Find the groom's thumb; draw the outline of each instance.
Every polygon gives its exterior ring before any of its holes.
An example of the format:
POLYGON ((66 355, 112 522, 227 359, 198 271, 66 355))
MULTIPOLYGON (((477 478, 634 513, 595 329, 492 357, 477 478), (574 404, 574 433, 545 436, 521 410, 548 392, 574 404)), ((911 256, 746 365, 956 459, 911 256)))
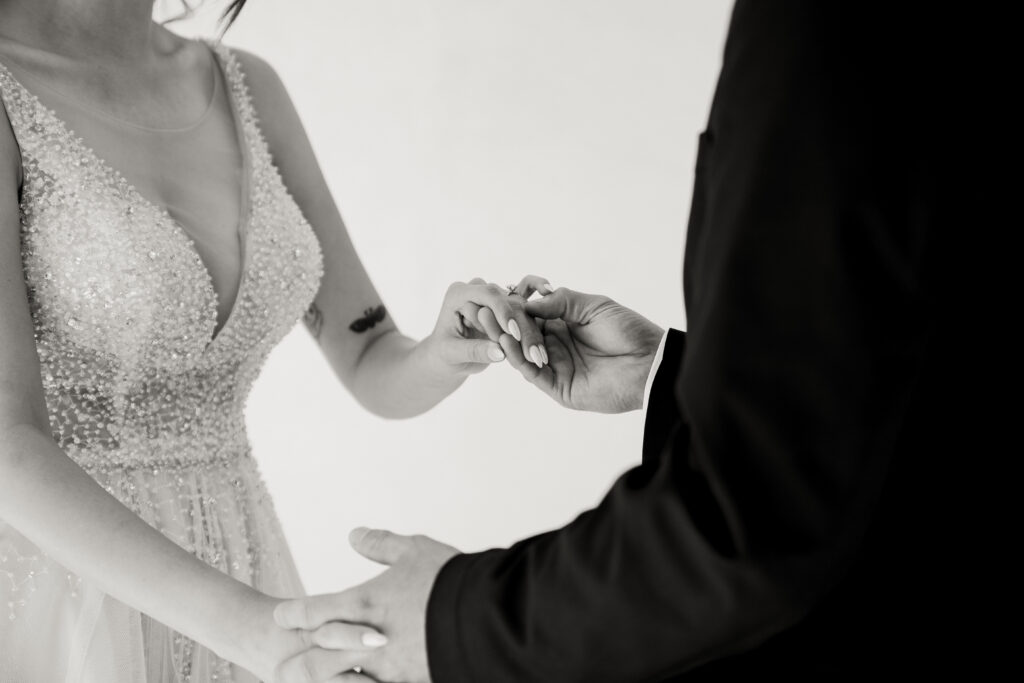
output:
POLYGON ((595 297, 589 294, 585 294, 562 287, 542 298, 526 302, 526 312, 535 317, 550 320, 561 319, 567 322, 584 322, 588 313, 589 304, 595 297))
POLYGON ((395 564, 407 548, 409 541, 407 537, 398 535, 385 530, 377 530, 360 527, 352 531, 349 536, 350 545, 360 554, 369 559, 380 564, 389 565, 395 564))

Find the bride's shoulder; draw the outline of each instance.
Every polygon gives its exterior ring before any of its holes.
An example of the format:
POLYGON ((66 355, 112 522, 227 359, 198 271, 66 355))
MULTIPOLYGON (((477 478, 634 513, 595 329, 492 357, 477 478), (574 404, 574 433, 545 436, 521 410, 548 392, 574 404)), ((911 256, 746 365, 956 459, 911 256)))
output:
POLYGON ((224 49, 228 51, 236 60, 248 87, 254 98, 269 99, 279 97, 287 97, 287 91, 276 69, 264 58, 250 51, 238 48, 225 46, 224 49))
POLYGON ((304 133, 292 100, 281 78, 275 68, 266 59, 246 50, 228 47, 239 67, 262 131, 275 159, 288 153, 301 140, 304 133))
POLYGON ((283 82, 276 69, 265 59, 249 51, 235 48, 227 48, 234 57, 245 81, 248 91, 261 122, 267 125, 271 125, 292 109, 291 99, 283 82))

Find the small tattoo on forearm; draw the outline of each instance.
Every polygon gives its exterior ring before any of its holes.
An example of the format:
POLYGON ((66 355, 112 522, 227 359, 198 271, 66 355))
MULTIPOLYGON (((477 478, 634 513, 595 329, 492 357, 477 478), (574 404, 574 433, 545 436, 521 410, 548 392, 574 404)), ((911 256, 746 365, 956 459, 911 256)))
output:
POLYGON ((304 321, 314 338, 318 338, 322 327, 323 319, 322 313, 315 303, 311 303, 304 315, 304 321))
POLYGON ((378 323, 384 320, 386 316, 386 309, 382 304, 374 308, 372 307, 365 310, 362 317, 356 320, 350 325, 350 329, 358 334, 372 328, 378 323))

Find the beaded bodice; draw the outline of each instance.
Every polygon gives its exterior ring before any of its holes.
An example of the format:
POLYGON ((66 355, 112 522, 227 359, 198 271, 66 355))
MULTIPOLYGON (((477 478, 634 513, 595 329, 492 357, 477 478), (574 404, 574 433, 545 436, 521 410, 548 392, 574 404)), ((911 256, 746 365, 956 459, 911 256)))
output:
POLYGON ((22 257, 52 433, 62 448, 86 469, 180 466, 232 457, 247 446, 243 416, 244 401, 268 352, 293 327, 317 291, 323 268, 318 241, 282 182, 260 130, 239 62, 225 46, 212 46, 228 82, 243 159, 246 194, 239 226, 243 267, 236 301, 222 328, 216 332, 218 303, 212 280, 191 238, 167 211, 144 198, 0 65, 0 92, 22 153, 23 183, 20 201, 22 257))

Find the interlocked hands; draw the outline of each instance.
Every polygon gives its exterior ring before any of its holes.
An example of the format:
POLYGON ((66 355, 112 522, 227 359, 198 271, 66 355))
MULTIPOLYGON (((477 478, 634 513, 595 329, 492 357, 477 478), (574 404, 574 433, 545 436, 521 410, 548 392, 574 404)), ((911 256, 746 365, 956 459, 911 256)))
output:
MULTIPOLYGON (((474 350, 494 362, 506 358, 525 378, 562 405, 574 409, 613 413, 641 408, 645 384, 664 331, 645 318, 605 297, 579 293, 563 288, 553 290, 545 279, 528 275, 510 292, 481 280, 451 286, 435 335, 452 341, 472 342, 474 350), (542 297, 529 300, 536 291, 542 297)), ((389 567, 374 579, 343 592, 282 602, 274 610, 278 626, 297 634, 308 647, 278 666, 276 683, 350 682, 423 683, 430 681, 426 648, 426 609, 433 583, 445 563, 459 551, 424 536, 403 536, 380 530, 355 529, 349 539, 356 552, 389 567)), ((471 361, 451 342, 446 360, 472 371, 486 367, 483 360, 471 361)))

